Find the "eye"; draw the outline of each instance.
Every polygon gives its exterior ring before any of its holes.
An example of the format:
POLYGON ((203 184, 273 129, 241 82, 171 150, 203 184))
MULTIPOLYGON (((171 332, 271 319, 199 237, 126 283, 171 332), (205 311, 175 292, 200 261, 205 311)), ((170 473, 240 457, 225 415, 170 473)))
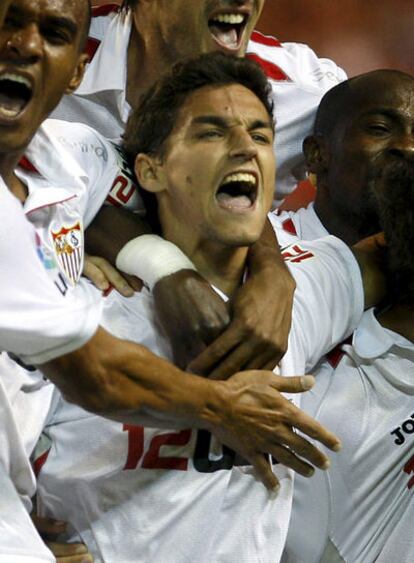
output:
POLYGON ((18 29, 20 28, 22 24, 19 18, 16 16, 10 14, 5 17, 3 28, 9 30, 18 29))
POLYGON ((71 37, 68 32, 64 29, 57 28, 55 27, 49 26, 42 29, 42 35, 46 38, 48 42, 54 45, 63 45, 67 44, 71 42, 71 37))
POLYGON ((369 123, 367 128, 370 133, 377 136, 387 135, 390 131, 390 126, 384 123, 377 122, 375 123, 369 123))
POLYGON ((197 137, 200 139, 205 140, 213 140, 218 139, 223 137, 223 133, 221 130, 215 129, 210 129, 208 130, 204 130, 198 133, 197 137))
POLYGON ((252 132, 251 135, 252 140, 256 142, 257 143, 265 145, 270 145, 272 142, 270 135, 267 134, 262 132, 252 132))

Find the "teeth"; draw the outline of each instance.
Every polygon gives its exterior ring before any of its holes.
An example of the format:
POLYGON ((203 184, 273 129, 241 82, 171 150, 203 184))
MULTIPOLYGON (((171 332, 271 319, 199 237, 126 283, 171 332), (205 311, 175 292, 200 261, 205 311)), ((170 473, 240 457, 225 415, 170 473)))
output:
POLYGON ((29 89, 31 90, 31 85, 30 81, 26 78, 16 74, 10 73, 5 73, 7 74, 3 74, 0 78, 0 81, 5 80, 13 81, 16 82, 20 83, 24 85, 29 89))
POLYGON ((6 117, 7 118, 11 118, 16 117, 19 113, 19 109, 10 109, 3 107, 0 106, 0 115, 2 115, 6 117))
POLYGON ((226 177, 221 185, 222 186, 224 186, 230 183, 236 182, 240 182, 252 184, 255 186, 257 182, 256 178, 253 174, 247 173, 236 173, 230 175, 226 177))
POLYGON ((231 24, 235 25, 243 23, 244 19, 245 19, 243 15, 239 14, 221 14, 215 17, 214 17, 212 21, 216 21, 220 23, 231 24))

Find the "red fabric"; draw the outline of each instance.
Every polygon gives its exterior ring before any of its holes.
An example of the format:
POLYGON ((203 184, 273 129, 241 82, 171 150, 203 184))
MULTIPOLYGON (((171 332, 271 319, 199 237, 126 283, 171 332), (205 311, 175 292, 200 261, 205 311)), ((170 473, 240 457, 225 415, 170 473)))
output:
POLYGON ((268 78, 279 81, 290 81, 290 79, 286 73, 276 65, 270 62, 263 59, 257 55, 252 53, 247 53, 246 57, 258 63, 262 68, 268 78))
POLYGON ((315 200, 316 192, 316 187, 308 180, 299 183, 296 189, 290 194, 286 197, 280 209, 286 211, 296 211, 301 208, 306 206, 310 203, 315 200))
POLYGON ((263 45, 268 46, 276 47, 280 47, 282 46, 280 42, 274 37, 267 35, 265 35, 258 31, 254 31, 252 34, 251 39, 256 42, 263 45))

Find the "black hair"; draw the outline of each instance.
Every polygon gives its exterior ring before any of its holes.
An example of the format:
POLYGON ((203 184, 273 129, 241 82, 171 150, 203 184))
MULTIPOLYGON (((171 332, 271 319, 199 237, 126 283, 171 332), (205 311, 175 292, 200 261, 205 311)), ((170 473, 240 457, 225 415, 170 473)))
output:
POLYGON ((263 104, 273 123, 273 104, 271 100, 271 88, 264 73, 258 64, 246 58, 239 58, 218 52, 201 55, 197 58, 178 63, 173 67, 172 71, 159 80, 142 96, 137 108, 130 115, 123 138, 123 146, 128 156, 133 159, 140 153, 162 156, 165 143, 173 129, 180 109, 189 95, 200 88, 207 86, 220 86, 232 84, 240 84, 252 91, 263 104))
MULTIPOLYGON (((206 86, 220 86, 234 84, 240 84, 252 91, 263 104, 273 124, 273 103, 271 99, 271 87, 261 67, 255 62, 246 58, 239 58, 218 52, 200 55, 196 58, 175 64, 170 73, 158 80, 141 98, 137 108, 130 115, 123 138, 123 146, 128 160, 133 167, 136 156, 141 153, 163 157, 163 151, 165 144, 173 129, 179 112, 188 96, 195 91, 206 86)), ((160 232, 157 209, 157 200, 155 196, 145 190, 140 190, 148 213, 147 217, 150 224, 155 232, 160 232)))

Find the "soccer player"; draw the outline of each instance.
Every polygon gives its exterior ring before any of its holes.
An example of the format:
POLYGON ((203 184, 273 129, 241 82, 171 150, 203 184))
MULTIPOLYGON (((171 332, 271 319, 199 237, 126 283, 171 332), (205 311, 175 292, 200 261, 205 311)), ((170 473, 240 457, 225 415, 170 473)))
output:
MULTIPOLYGON (((82 280, 74 286, 73 269, 58 264, 62 249, 69 245, 74 255, 79 245, 79 236, 73 216, 66 235, 61 229, 71 211, 80 221, 82 208, 87 208, 84 198, 86 172, 73 164, 70 187, 64 161, 58 171, 62 176, 60 184, 56 172, 50 177, 49 161, 65 152, 57 139, 50 138, 47 126, 32 142, 30 150, 38 151, 36 165, 45 176, 40 180, 32 169, 32 177, 16 167, 29 141, 65 88, 73 89, 79 81, 85 59, 82 48, 88 22, 88 2, 78 0, 68 9, 53 2, 44 3, 31 0, 13 0, 0 33, 0 129, 1 133, 0 170, 10 189, 2 187, 4 194, 2 232, 11 234, 15 225, 24 222, 19 198, 25 204, 37 202, 30 211, 37 229, 36 235, 30 230, 12 247, 5 234, 1 237, 2 249, 2 322, 0 326, 1 346, 27 364, 41 365, 42 369, 60 388, 68 399, 100 414, 129 421, 138 421, 149 413, 171 423, 219 429, 222 439, 248 458, 252 455, 262 478, 269 487, 276 486, 276 479, 262 457, 262 451, 273 450, 278 422, 269 425, 269 407, 273 400, 278 404, 281 397, 274 387, 277 382, 271 372, 241 374, 224 382, 215 382, 185 373, 149 352, 146 348, 116 339, 99 326, 101 301, 97 293, 82 280), (44 270, 37 268, 39 256, 52 281, 54 299, 47 298, 44 270), (27 277, 21 277, 21 256, 32 257, 25 265, 27 277), (248 396, 252 402, 252 411, 246 416, 244 402, 248 396), (70 204, 67 191, 71 187, 73 208, 59 205, 70 204), (49 189, 51 180, 58 182, 55 191, 49 189), (64 201, 56 200, 57 194, 64 195, 64 201), (48 149, 39 157, 42 147, 48 149), (19 252, 26 246, 25 254, 19 252)), ((307 381, 300 379, 279 380, 282 390, 302 390, 307 381)), ((335 444, 336 439, 317 425, 314 430, 330 443, 335 444)), ((296 424, 292 412, 288 424, 296 424)), ((100 150, 93 157, 102 158, 100 150)))
POLYGON ((130 110, 136 107, 142 93, 177 61, 202 53, 218 51, 237 56, 248 56, 261 64, 272 85, 272 95, 277 102, 275 106, 276 138, 275 146, 278 162, 276 203, 292 190, 305 170, 301 148, 302 139, 311 131, 316 110, 322 95, 333 86, 346 78, 346 74, 329 59, 318 59, 309 46, 293 43, 281 44, 276 38, 265 36, 254 30, 266 0, 198 0, 190 2, 186 0, 124 0, 121 12, 113 3, 95 8, 88 46, 92 60, 88 67, 84 80, 74 96, 66 96, 54 115, 60 118, 87 123, 111 139, 121 139, 130 110))
POLYGON ((413 224, 412 213, 414 202, 414 77, 398 71, 380 70, 356 77, 330 91, 321 103, 313 136, 305 141, 305 152, 309 168, 317 174, 319 190, 315 207, 281 219, 295 228, 300 236, 308 237, 323 232, 335 233, 349 243, 381 226, 385 233, 387 265, 387 296, 381 307, 366 312, 351 341, 343 345, 316 369, 316 386, 302 404, 307 411, 338 432, 343 442, 343 450, 335 458, 326 476, 316 475, 311 488, 300 477, 296 480, 294 506, 285 557, 289 563, 310 563, 322 561, 346 561, 354 563, 391 562, 411 563, 414 556, 414 543, 409 524, 412 520, 412 452, 413 416, 412 401, 414 368, 413 283, 413 224))
MULTIPOLYGON (((131 109, 137 106, 140 95, 175 62, 196 54, 214 51, 240 56, 246 55, 261 63, 272 85, 272 96, 275 101, 275 148, 278 159, 276 205, 296 184, 303 175, 304 165, 301 149, 302 140, 311 130, 316 109, 324 92, 346 77, 345 73, 329 60, 319 59, 308 46, 292 43, 281 44, 277 39, 253 32, 265 0, 126 0, 121 11, 113 4, 96 8, 92 23, 88 48, 92 58, 81 86, 74 95, 66 96, 53 115, 59 118, 89 124, 110 139, 120 140, 131 109)), ((154 292, 158 313, 175 351, 175 357, 184 365, 207 346, 207 352, 195 367, 208 372, 220 366, 220 374, 227 375, 245 367, 266 368, 278 361, 285 351, 291 316, 292 281, 281 271, 276 277, 273 272, 275 260, 270 255, 272 243, 261 248, 259 243, 251 250, 250 257, 252 275, 245 287, 235 294, 229 304, 230 312, 195 272, 184 269, 159 281, 154 292), (274 283, 278 284, 279 303, 271 299, 274 283)), ((94 222, 94 229, 99 229, 88 251, 99 256, 107 252, 113 235, 107 223, 94 222)), ((134 192, 120 188, 123 204, 134 192)), ((154 247, 152 254, 156 258, 159 252, 154 247)))
MULTIPOLYGON (((96 558, 105 561, 127 561, 139 557, 141 561, 278 561, 289 521, 292 487, 292 472, 277 462, 273 467, 280 483, 280 492, 273 497, 259 487, 250 466, 208 433, 170 427, 148 418, 147 427, 106 422, 60 400, 46 430, 39 460, 39 506, 42 512, 70 521, 74 528, 68 538, 82 538, 96 558)), ((157 204, 156 214, 164 237, 181 248, 222 296, 230 297, 245 278, 248 248, 260 235, 272 202, 275 167, 272 114, 265 77, 253 62, 215 53, 173 68, 172 73, 152 87, 130 118, 125 135, 125 148, 134 161, 140 185, 155 199, 147 201, 149 211, 157 204)), ((359 270, 345 243, 329 237, 308 246, 292 247, 286 254, 298 281, 289 351, 281 363, 282 374, 303 373, 359 320, 362 299, 359 270)), ((156 320, 151 293, 146 290, 129 300, 113 294, 106 305, 105 327, 120 336, 143 342, 165 357, 171 357, 171 350, 156 320)), ((308 477, 314 472, 309 464, 297 459, 293 468, 308 477)), ((289 459, 291 452, 282 444, 275 453, 279 463, 289 459)))

